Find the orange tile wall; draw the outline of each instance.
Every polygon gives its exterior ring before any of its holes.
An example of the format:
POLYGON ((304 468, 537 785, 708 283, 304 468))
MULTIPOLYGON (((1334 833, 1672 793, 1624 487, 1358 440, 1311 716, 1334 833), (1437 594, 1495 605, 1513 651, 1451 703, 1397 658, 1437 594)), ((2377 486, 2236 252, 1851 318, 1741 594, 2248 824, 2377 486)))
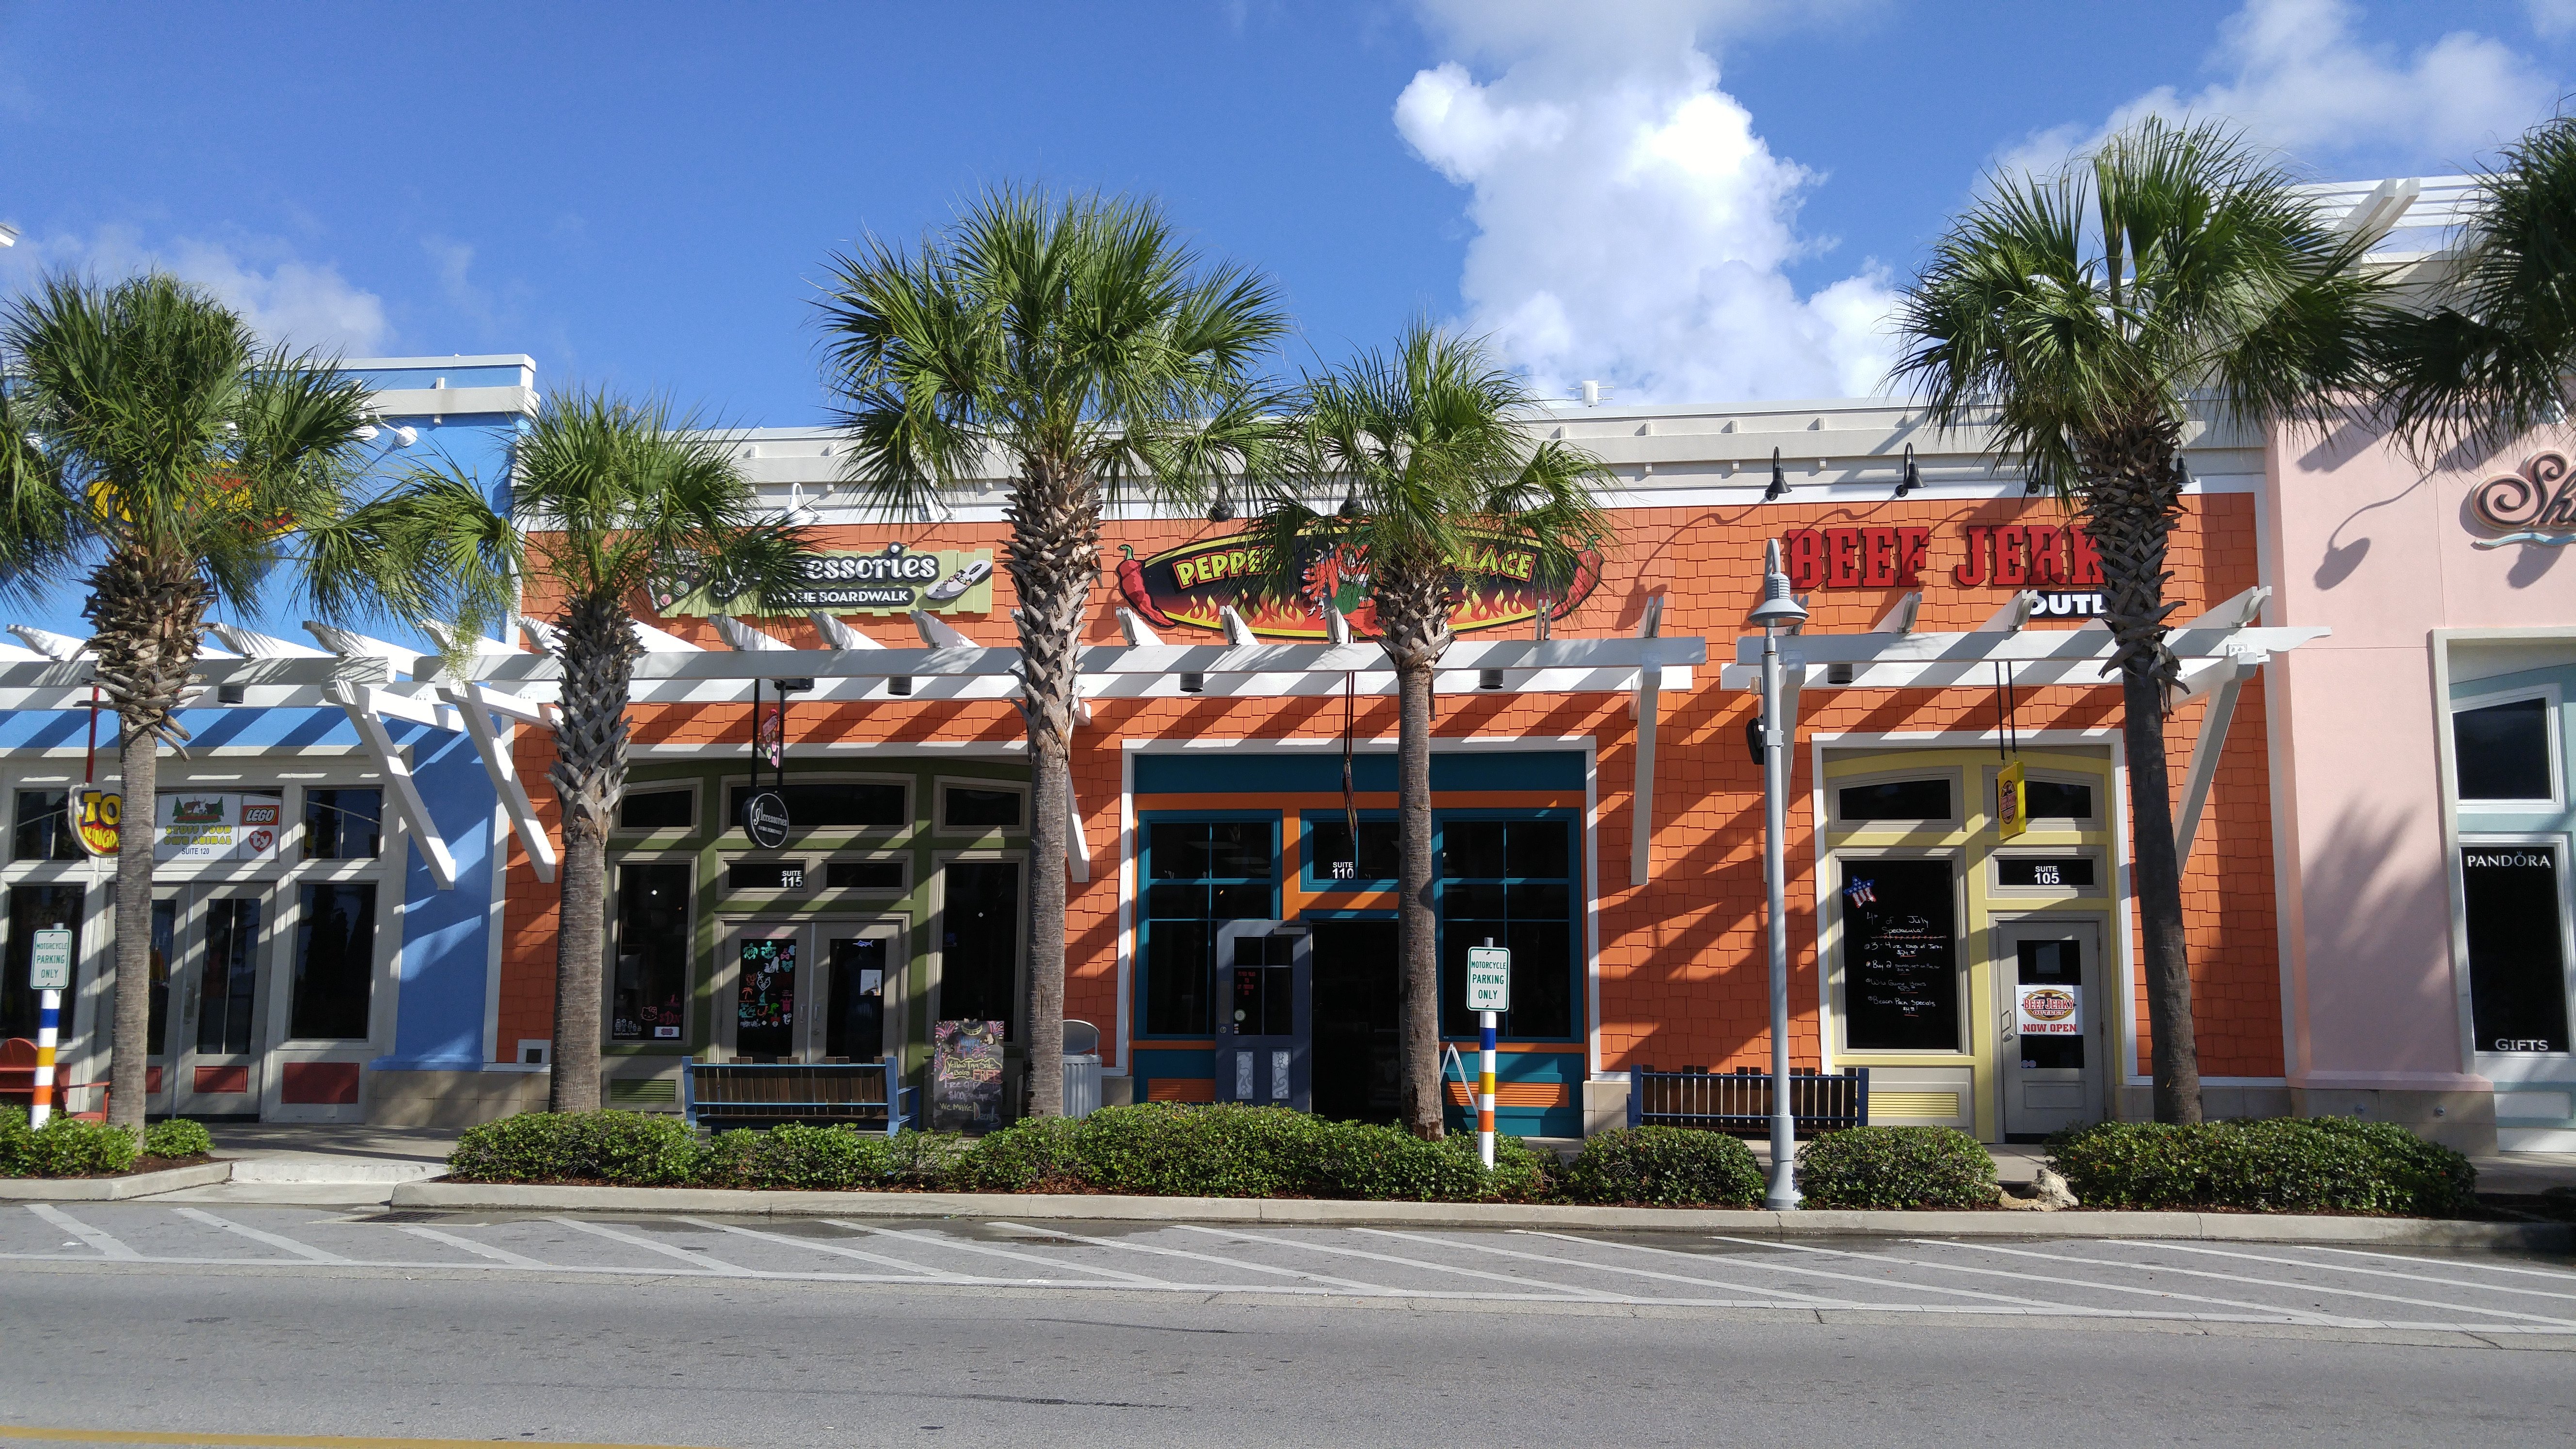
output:
MULTIPOLYGON (((1665 692, 1655 798, 1654 880, 1628 885, 1635 734, 1626 696, 1442 697, 1438 738, 1595 738, 1599 809, 1595 819, 1603 1066, 1767 1063, 1767 995, 1761 958, 1760 773, 1742 743, 1753 697, 1717 689, 1717 674, 1754 596, 1764 540, 1794 527, 1913 524, 1936 531, 1918 630, 1972 629, 2004 602, 2004 592, 1952 585, 1962 523, 2065 522, 2052 502, 1889 501, 1622 510, 1601 586, 1557 631, 1559 637, 1633 635, 1648 594, 1665 591, 1664 633, 1708 637, 1711 660, 1688 693, 1665 692)), ((2277 1078, 2282 1062, 2262 693, 2259 681, 2245 689, 2184 887, 2203 1073, 2277 1078)), ((1340 699, 1230 701, 1212 699, 1101 701, 1077 740, 1073 772, 1094 861, 1093 880, 1070 887, 1067 1013, 1099 1022, 1116 1020, 1120 742, 1172 738, 1339 738, 1340 699)), ((1818 731, 1988 730, 1995 716, 1990 689, 1857 696, 1807 695, 1790 822, 1794 1053, 1812 1064, 1818 1043, 1809 736, 1818 731)), ((2253 497, 2194 497, 2170 550, 2171 588, 2183 619, 2257 582, 2253 497)), ((1015 742, 1022 726, 1008 703, 807 705, 794 713, 793 740, 1015 742)), ((555 891, 536 882, 513 844, 498 1038, 502 1046, 550 1033, 555 891)), ((633 723, 638 743, 746 742, 747 707, 638 706, 633 723)), ((2038 689, 2019 702, 2023 730, 2117 727, 2117 690, 2110 687, 2038 689)), ((1003 548, 1001 524, 819 530, 824 547, 1003 548)), ((1901 590, 1820 591, 1811 596, 1814 631, 1864 631, 1894 603, 1901 590)), ((1114 524, 1104 557, 1131 543, 1140 557, 1223 528, 1168 522, 1114 524)), ((1012 644, 1010 579, 999 571, 990 614, 950 622, 983 644, 1012 644)), ((542 731, 518 731, 518 763, 551 827, 555 807, 542 781, 553 752, 542 731)), ((2179 788, 2202 708, 2197 700, 2179 710, 2167 729, 2169 767, 2179 788)), ((1105 568, 1087 638, 1118 643, 1115 578, 1105 568)), ((1360 703, 1360 737, 1392 741, 1397 727, 1393 700, 1360 703)), ((823 647, 810 622, 790 616, 760 626, 797 647, 823 647)), ((723 645, 706 620, 670 619, 659 626, 713 649, 723 645)), ((855 619, 887 643, 911 643, 902 619, 855 619)))

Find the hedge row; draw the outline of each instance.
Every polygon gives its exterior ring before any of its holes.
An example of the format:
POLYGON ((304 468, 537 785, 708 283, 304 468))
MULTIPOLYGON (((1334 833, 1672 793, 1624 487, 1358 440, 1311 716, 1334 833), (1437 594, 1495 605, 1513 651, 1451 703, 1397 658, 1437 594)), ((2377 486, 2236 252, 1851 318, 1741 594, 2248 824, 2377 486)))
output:
POLYGON ((2053 1163, 2078 1198, 2088 1207, 2139 1209, 2211 1208, 2294 1213, 2339 1213, 2441 1217, 2458 1216, 2476 1208, 2475 1169, 2461 1153, 2426 1141, 2401 1125, 2330 1118, 2208 1122, 2194 1125, 2104 1123, 2058 1135, 2050 1144, 2053 1163))
MULTIPOLYGON (((845 1128, 792 1126, 701 1136, 673 1117, 629 1113, 527 1114, 467 1131, 449 1161, 458 1180, 784 1189, 1104 1192, 1142 1195, 1751 1207, 1764 1197, 1764 1176, 1747 1145, 1728 1135, 1654 1126, 1593 1135, 1569 1164, 1504 1137, 1489 1173, 1464 1135, 1425 1143, 1394 1127, 1338 1122, 1273 1107, 1152 1105, 1105 1108, 1084 1118, 1028 1120, 978 1139, 911 1132, 890 1139, 845 1128)), ((2086 1207, 2244 1207, 2259 1210, 2455 1214, 2474 1206, 2474 1177, 2465 1160, 2391 1125, 2332 1121, 2220 1123, 2192 1129, 2109 1123, 2055 1141, 2056 1163, 2086 1207)), ((1977 1209, 1995 1204, 1996 1167, 1987 1150, 1968 1134, 1942 1127, 1869 1127, 1826 1133, 1800 1150, 1797 1179, 1807 1206, 1819 1209, 1977 1209)))
POLYGON ((13 1106, 0 1109, 0 1177, 77 1177, 122 1173, 133 1169, 139 1154, 162 1158, 189 1158, 211 1151, 211 1139, 202 1124, 184 1119, 169 1119, 147 1127, 139 1147, 135 1135, 128 1129, 56 1115, 40 1129, 30 1129, 26 1109, 13 1106))

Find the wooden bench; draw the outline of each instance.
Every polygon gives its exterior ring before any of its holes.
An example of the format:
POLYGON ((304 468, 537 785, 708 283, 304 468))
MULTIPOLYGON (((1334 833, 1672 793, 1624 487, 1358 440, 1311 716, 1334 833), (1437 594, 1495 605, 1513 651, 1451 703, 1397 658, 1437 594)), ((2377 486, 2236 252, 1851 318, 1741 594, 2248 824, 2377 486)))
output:
MULTIPOLYGON (((1659 1071, 1642 1064, 1631 1069, 1626 1121, 1630 1127, 1660 1125, 1755 1136, 1769 1133, 1772 1107, 1770 1073, 1751 1069, 1713 1074, 1691 1066, 1678 1071, 1659 1071)), ((1836 1074, 1794 1069, 1789 1084, 1791 1114, 1797 1132, 1802 1138, 1812 1133, 1868 1125, 1868 1068, 1856 1068, 1836 1074)))
POLYGON ((787 1124, 863 1126, 891 1137, 913 1119, 912 1102, 916 1089, 899 1083, 893 1057, 876 1061, 802 1063, 712 1062, 683 1057, 681 1087, 683 1114, 691 1126, 706 1125, 716 1129, 787 1124))
MULTIPOLYGON (((0 1039, 0 1101, 32 1107, 38 1048, 34 1040, 26 1038, 0 1039)), ((108 1083, 102 1082, 68 1082, 64 1080, 58 1052, 57 1080, 52 1091, 58 1114, 88 1121, 105 1121, 108 1083), (98 1109, 91 1112, 73 1113, 66 1109, 69 1091, 94 1089, 101 1092, 98 1109)))

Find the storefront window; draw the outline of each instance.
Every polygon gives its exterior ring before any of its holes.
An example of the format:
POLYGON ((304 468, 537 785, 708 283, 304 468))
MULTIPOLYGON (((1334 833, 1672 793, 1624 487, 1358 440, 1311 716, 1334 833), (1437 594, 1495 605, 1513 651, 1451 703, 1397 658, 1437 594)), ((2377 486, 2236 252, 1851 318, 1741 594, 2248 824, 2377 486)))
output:
POLYGON ((1018 830, 1022 823, 1025 793, 1016 787, 1002 786, 988 788, 946 784, 940 790, 940 824, 944 830, 980 832, 996 830, 1018 830))
POLYGON ((1022 926, 1020 906, 1020 865, 1014 861, 953 861, 943 867, 941 992, 938 1010, 944 1020, 1006 1022, 1007 1039, 1018 1037, 1025 1015, 1018 977, 1022 926))
POLYGON ((619 805, 618 828, 624 830, 684 829, 693 824, 694 793, 686 788, 628 792, 622 797, 619 805))
POLYGON ((381 837, 382 795, 381 789, 308 789, 304 793, 304 857, 309 860, 374 859, 380 852, 381 837))
POLYGON ((1956 1051, 1961 1047, 1955 894, 1951 862, 1937 859, 1845 858, 1841 863, 1842 948, 1847 1047, 1855 1051, 1956 1051))
POLYGON ((691 939, 688 908, 693 865, 685 863, 651 863, 618 867, 616 955, 611 979, 610 1034, 611 1041, 679 1043, 682 1039, 686 971, 691 939))
POLYGON ((2464 801, 2542 801, 2554 797, 2548 734, 2548 704, 2546 698, 2532 697, 2454 712, 2453 724, 2459 798, 2464 801))
POLYGON ((1843 823, 1945 821, 1953 817, 1951 782, 1947 777, 1926 778, 1875 782, 1841 787, 1837 792, 1837 815, 1843 823))
POLYGON ((290 1035, 295 1038, 352 1040, 367 1038, 376 904, 375 884, 306 885, 301 889, 290 1012, 290 1035))
POLYGON ((1216 933, 1219 922, 1237 919, 1276 920, 1275 824, 1268 819, 1153 823, 1146 832, 1145 1033, 1149 1035, 1195 1035, 1212 1031, 1211 997, 1216 933))
MULTIPOLYGON (((33 1038, 38 1031, 40 996, 29 984, 36 931, 66 927, 74 932, 73 959, 79 961, 79 931, 84 910, 83 887, 77 884, 19 885, 9 888, 6 948, 0 959, 0 1013, 0 1036, 33 1038)), ((65 991, 58 1009, 58 1029, 65 1040, 72 1038, 77 991, 65 991)))
POLYGON ((2556 1053, 2569 1051, 2569 1024, 2560 903, 2560 851, 2554 845, 2474 845, 2462 847, 2465 919, 2476 1048, 2480 1051, 2506 1053, 2556 1053))
POLYGON ((1475 1031, 1478 1018, 1464 1008, 1467 952, 1489 940, 1511 950, 1511 1010, 1502 1014, 1501 1030, 1513 1039, 1560 1038, 1574 1035, 1574 910, 1576 898, 1572 822, 1552 819, 1447 819, 1440 823, 1438 896, 1442 925, 1443 1034, 1462 1035, 1475 1031))
POLYGON ((175 956, 176 917, 179 903, 174 898, 154 901, 151 919, 150 992, 148 1037, 151 1055, 161 1055, 168 1049, 167 1020, 169 997, 169 975, 175 956))
MULTIPOLYGON (((898 828, 911 824, 908 786, 895 782, 842 782, 792 782, 779 792, 787 808, 792 830, 898 828)), ((744 806, 755 790, 737 782, 729 787, 727 820, 739 829, 744 806)), ((765 783, 760 789, 776 788, 765 783)))
POLYGON ((70 825, 67 804, 70 792, 62 790, 17 790, 11 856, 17 860, 77 860, 84 856, 70 825))
POLYGON ((2031 778, 2024 781, 2024 818, 2032 820, 2091 820, 2094 816, 2092 786, 2076 782, 2031 778))
POLYGON ((1355 854, 1349 822, 1341 814, 1305 816, 1307 828, 1306 867, 1308 888, 1320 890, 1345 889, 1384 889, 1400 878, 1399 822, 1391 818, 1364 818, 1359 821, 1358 846, 1355 854))

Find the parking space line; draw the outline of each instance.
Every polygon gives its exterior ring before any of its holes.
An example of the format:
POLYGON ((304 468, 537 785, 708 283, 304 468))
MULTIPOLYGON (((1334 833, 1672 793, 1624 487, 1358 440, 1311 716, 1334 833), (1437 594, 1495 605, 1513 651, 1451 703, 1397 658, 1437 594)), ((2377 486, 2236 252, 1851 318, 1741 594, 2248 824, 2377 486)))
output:
MULTIPOLYGON (((1248 1271, 1296 1278, 1371 1294, 1405 1294, 1407 1290, 1392 1289, 1382 1285, 1169 1247, 1099 1238, 1052 1229, 1039 1230, 1017 1223, 997 1222, 993 1225, 1025 1231, 1045 1231, 1077 1241, 1098 1246, 1197 1261, 1248 1271)), ((1255 1286, 1250 1291, 1278 1291, 1264 1286, 1255 1286)))
POLYGON ((401 1231, 478 1255, 513 1267, 547 1269, 553 1265, 495 1246, 475 1242, 460 1236, 416 1225, 403 1225, 401 1231))
POLYGON ((66 1212, 44 1204, 26 1204, 29 1211, 49 1224, 71 1234, 107 1258, 130 1261, 140 1259, 140 1254, 110 1234, 79 1221, 66 1212))
POLYGON ((681 1221, 712 1229, 801 1249, 805 1249, 904 1270, 933 1281, 966 1281, 970 1275, 963 1275, 837 1244, 746 1228, 693 1217, 682 1217, 681 1221))
MULTIPOLYGON (((1802 1294, 1796 1292, 1582 1260, 1438 1238, 1427 1235, 1390 1230, 1362 1228, 1357 1230, 1377 1235, 1421 1241, 1474 1252, 1579 1268, 1584 1270, 1739 1291, 1788 1300, 1800 1305, 1848 1308, 1866 1306, 1853 1301, 1802 1294)), ((1535 1234, 1580 1243, 1594 1242, 1577 1235, 1535 1234)))
POLYGON ((2576 1283, 2576 1275, 2552 1270, 2473 1262, 2465 1259, 2439 1260, 2397 1254, 2311 1245, 2315 1251, 2412 1263, 2431 1266, 2450 1266, 2576 1283))
POLYGON ((2576 1329, 2576 1320, 2389 1294, 2246 1276, 2242 1273, 2222 1273, 2161 1264, 2072 1256, 2003 1247, 1998 1245, 1931 1239, 1905 1240, 1921 1245, 2028 1258, 2055 1263, 2116 1268, 2152 1273, 2167 1273, 2258 1286, 2268 1286, 2300 1292, 2343 1296, 2436 1309, 2470 1315, 2489 1314, 2576 1329))
POLYGON ((1306 1243, 1190 1224, 1175 1224, 1184 1230, 1299 1250, 1351 1257, 1500 1282, 1526 1289, 1534 1288, 1585 1299, 1616 1299, 1622 1296, 1598 1290, 1470 1268, 1463 1268, 1423 1260, 1317 1243, 1306 1243))
POLYGON ((2323 1263, 2310 1260, 2222 1250, 2149 1240, 2119 1240, 2134 1246, 2299 1267, 2330 1272, 2358 1274, 2464 1288, 2482 1292, 2513 1294, 2576 1301, 2576 1294, 2387 1270, 2323 1263))
POLYGON ((177 1208, 172 1210, 177 1214, 295 1254, 309 1261, 337 1265, 350 1265, 352 1260, 302 1243, 285 1236, 250 1227, 194 1208, 177 1208))
POLYGON ((601 1225, 558 1216, 548 1220, 563 1226, 665 1255, 720 1276, 758 1276, 755 1270, 745 1269, 713 1258, 697 1251, 657 1242, 645 1237, 601 1225))
MULTIPOLYGON (((1752 1247, 1913 1267, 2106 1292, 2121 1293, 2238 1308, 2320 1326, 2348 1326, 2327 1315, 2276 1305, 2251 1303, 2035 1274, 2013 1273, 1876 1254, 1854 1253, 1808 1246, 1715 1235, 1715 1239, 1752 1247)), ((1995 1298, 2002 1301, 2057 1308, 2078 1306, 1918 1284, 1906 1285, 1926 1291, 1945 1292, 1995 1298)), ((1751 1263, 1755 1266, 1768 1266, 1783 1271, 1803 1271, 1784 1264, 1751 1263)), ((1852 1275, 1821 1273, 1817 1276, 1848 1278, 1852 1275)), ((1886 1280, 1853 1279, 1884 1284, 1886 1280)))
POLYGON ((1089 1265, 1073 1263, 915 1231, 878 1228, 845 1220, 825 1219, 831 1224, 857 1231, 970 1253, 1016 1260, 1060 1270, 1080 1271, 1097 1276, 1162 1288, 1180 1287, 1168 1280, 1089 1265))

